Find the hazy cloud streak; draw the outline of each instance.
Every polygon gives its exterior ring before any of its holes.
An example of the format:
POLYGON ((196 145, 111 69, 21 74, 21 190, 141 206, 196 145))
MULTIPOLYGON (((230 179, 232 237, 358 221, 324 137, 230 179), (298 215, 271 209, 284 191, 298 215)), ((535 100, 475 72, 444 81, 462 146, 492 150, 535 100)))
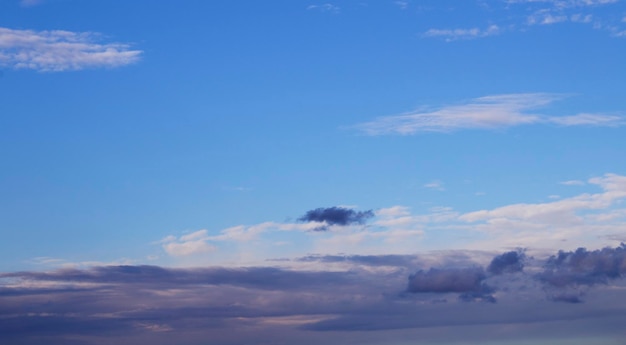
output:
POLYGON ((16 69, 28 69, 40 71, 63 71, 105 67, 109 68, 122 66, 138 62, 143 51, 137 50, 131 50, 129 44, 115 43, 98 43, 99 35, 91 32, 78 33, 74 32, 57 30, 49 31, 19 30, 6 28, 0 28, 0 66, 16 69))
POLYGON ((511 94, 488 96, 474 99, 464 104, 448 106, 430 111, 417 111, 399 115, 381 117, 373 121, 360 124, 354 127, 368 135, 386 135, 393 134, 408 135, 423 132, 447 132, 465 129, 499 129, 523 125, 540 124, 556 124, 564 126, 619 126, 625 124, 621 116, 598 114, 581 114, 570 116, 550 116, 532 112, 562 98, 561 95, 541 93, 529 93, 525 94, 511 94))

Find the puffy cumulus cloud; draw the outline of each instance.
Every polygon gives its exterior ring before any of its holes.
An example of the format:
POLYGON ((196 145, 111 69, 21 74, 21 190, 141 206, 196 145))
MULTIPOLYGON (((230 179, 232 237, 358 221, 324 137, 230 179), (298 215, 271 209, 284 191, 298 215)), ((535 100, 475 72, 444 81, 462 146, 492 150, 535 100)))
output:
POLYGON ((595 114, 589 113, 566 116, 552 116, 539 114, 535 111, 564 97, 560 95, 543 93, 528 93, 526 94, 511 94, 487 96, 474 99, 464 104, 447 106, 428 111, 420 110, 399 115, 381 117, 373 121, 356 125, 355 128, 369 135, 387 135, 391 134, 408 135, 423 132, 447 132, 466 129, 496 129, 535 124, 557 124, 563 126, 620 126, 625 123, 624 118, 617 115, 595 114))
MULTIPOLYGON (((28 69, 40 71, 53 72, 91 68, 107 68, 118 67, 138 62, 143 51, 130 49, 130 45, 121 43, 101 43, 98 34, 87 32, 76 32, 56 30, 48 31, 20 30, 0 27, 0 66, 16 69, 28 69)), ((29 5, 37 2, 28 1, 29 5)))
POLYGON ((309 222, 324 223, 325 225, 316 228, 317 231, 325 231, 329 229, 326 225, 332 226, 333 225, 344 226, 358 224, 363 224, 370 218, 374 216, 374 212, 372 210, 362 211, 358 211, 348 208, 333 206, 335 207, 319 208, 307 211, 304 215, 297 219, 302 222, 309 222))

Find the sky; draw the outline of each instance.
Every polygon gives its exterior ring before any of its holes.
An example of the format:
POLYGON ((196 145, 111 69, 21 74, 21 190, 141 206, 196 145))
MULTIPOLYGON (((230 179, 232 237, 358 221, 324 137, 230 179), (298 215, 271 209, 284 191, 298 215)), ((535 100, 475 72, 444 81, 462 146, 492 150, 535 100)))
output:
POLYGON ((104 344, 338 344, 515 345, 578 344, 621 345, 626 337, 626 159, 626 2, 619 0, 337 0, 215 1, 193 0, 0 0, 0 307, 0 342, 15 344, 99 345, 104 344))

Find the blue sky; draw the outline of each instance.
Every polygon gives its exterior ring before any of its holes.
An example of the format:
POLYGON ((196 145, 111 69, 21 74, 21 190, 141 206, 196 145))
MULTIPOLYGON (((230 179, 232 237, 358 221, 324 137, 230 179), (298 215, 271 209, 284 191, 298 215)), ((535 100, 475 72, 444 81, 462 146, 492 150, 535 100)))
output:
POLYGON ((553 344, 579 338, 599 344, 619 344, 625 306, 608 301, 623 298, 626 231, 626 168, 624 138, 626 134, 626 4, 618 0, 325 1, 150 1, 4 0, 0 2, 0 178, 0 304, 15 331, 4 333, 30 344, 45 338, 59 344, 170 343, 174 339, 200 345, 208 335, 225 343, 289 342, 306 336, 313 342, 409 343, 416 338, 435 343, 553 344), (83 305, 82 301, 100 295, 102 303, 83 305), (234 335, 224 330, 240 327, 248 331, 234 335), (411 316, 415 312, 433 315, 432 319, 411 316), (211 298, 202 297, 201 286, 211 291, 211 298), (47 299, 59 302, 53 307, 38 302, 47 299), (91 324, 80 324, 71 315, 78 315, 91 324), (472 321, 473 312, 490 316, 472 321), (386 315, 385 322, 376 321, 373 315, 386 315), (489 270, 499 263, 507 270, 489 270))

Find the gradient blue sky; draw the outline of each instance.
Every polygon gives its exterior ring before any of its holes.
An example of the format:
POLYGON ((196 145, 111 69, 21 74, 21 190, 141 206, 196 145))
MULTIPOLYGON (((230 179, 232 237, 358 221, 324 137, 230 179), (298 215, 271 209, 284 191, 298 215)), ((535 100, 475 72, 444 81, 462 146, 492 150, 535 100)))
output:
POLYGON ((168 344, 175 339, 198 345, 211 336, 223 343, 278 343, 306 337, 312 342, 409 344, 417 337, 426 343, 573 344, 574 337, 600 344, 622 344, 626 304, 609 303, 610 298, 624 300, 626 221, 626 4, 621 0, 313 1, 207 1, 0 0, 0 304, 4 318, 15 323, 6 337, 34 344, 43 339, 60 344, 168 344), (488 267, 502 253, 515 253, 522 268, 494 274, 488 267), (217 313, 207 327, 205 314, 188 311, 195 306, 217 313), (82 305, 91 292, 104 304, 82 305), (158 316, 174 304, 181 307, 169 317, 158 316), (413 287, 421 281, 437 281, 443 286, 413 287), (75 315, 94 321, 92 326, 75 323, 75 315), (48 298, 59 302, 56 308, 37 303, 48 298), (320 218, 306 218, 307 212, 319 208, 320 218), (198 286, 211 290, 211 298, 203 298, 198 286), (472 313, 491 315, 480 321, 472 320, 472 313), (248 330, 238 335, 226 331, 243 327, 248 330), (189 284, 189 271, 202 281, 189 284), (384 322, 370 319, 385 314, 384 322))

